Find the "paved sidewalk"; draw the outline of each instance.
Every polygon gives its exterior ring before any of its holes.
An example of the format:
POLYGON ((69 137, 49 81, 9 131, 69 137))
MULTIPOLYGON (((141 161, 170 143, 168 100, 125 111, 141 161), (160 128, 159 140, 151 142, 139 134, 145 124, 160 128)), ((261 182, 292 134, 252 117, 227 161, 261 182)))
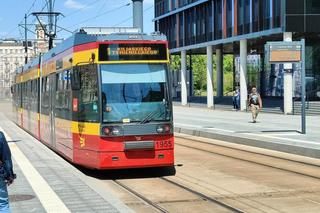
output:
POLYGON ((99 181, 84 175, 70 164, 55 153, 18 127, 12 122, 7 119, 4 115, 0 114, 0 130, 6 134, 12 152, 14 163, 14 170, 18 177, 13 185, 9 186, 10 205, 13 213, 28 212, 55 212, 59 213, 70 212, 132 212, 129 208, 111 194, 105 186, 101 186, 99 181))
POLYGON ((260 113, 258 119, 258 123, 252 123, 251 114, 247 112, 214 110, 203 108, 191 107, 174 106, 174 113, 175 131, 187 134, 223 140, 231 142, 238 143, 276 150, 296 154, 320 158, 320 116, 307 116, 307 134, 305 135, 300 134, 301 128, 301 116, 286 115, 265 113, 260 113))

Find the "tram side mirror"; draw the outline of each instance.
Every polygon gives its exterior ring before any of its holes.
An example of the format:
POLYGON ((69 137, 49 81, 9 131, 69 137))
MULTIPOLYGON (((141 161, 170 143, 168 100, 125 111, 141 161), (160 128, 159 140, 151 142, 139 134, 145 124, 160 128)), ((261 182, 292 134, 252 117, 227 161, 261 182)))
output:
POLYGON ((77 67, 73 69, 71 73, 71 86, 72 90, 80 90, 81 86, 80 88, 80 76, 79 67, 78 69, 77 67))

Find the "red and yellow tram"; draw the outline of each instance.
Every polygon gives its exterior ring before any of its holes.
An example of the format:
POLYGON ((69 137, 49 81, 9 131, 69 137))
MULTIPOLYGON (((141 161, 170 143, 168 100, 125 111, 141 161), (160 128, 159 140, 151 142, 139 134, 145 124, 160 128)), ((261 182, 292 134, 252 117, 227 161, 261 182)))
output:
POLYGON ((88 168, 101 169, 111 169, 153 167, 173 167, 174 161, 174 144, 171 96, 169 86, 168 64, 169 60, 167 42, 165 36, 159 35, 150 35, 130 33, 98 35, 89 34, 82 30, 42 56, 35 59, 18 70, 12 88, 15 123, 55 151, 62 155, 70 161, 88 168))

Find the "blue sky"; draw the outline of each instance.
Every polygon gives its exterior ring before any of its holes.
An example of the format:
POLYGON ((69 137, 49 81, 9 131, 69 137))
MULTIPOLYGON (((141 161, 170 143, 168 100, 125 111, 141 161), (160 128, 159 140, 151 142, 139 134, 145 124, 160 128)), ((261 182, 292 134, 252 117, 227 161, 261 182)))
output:
MULTIPOLYGON (((71 31, 83 26, 118 26, 116 27, 125 26, 132 26, 132 4, 125 6, 127 3, 131 3, 131 0, 55 0, 55 11, 63 13, 65 17, 60 17, 58 21, 58 25, 71 31)), ((9 1, 2 1, 0 9, 0 38, 6 38, 10 37, 19 38, 24 38, 24 29, 18 26, 19 23, 23 23, 24 14, 29 11, 29 13, 41 11, 41 10, 46 4, 46 0, 11 0, 9 1)), ((152 20, 154 16, 154 0, 144 0, 144 31, 148 33, 154 31, 154 24, 152 20)), ((62 31, 58 33, 58 38, 68 38, 71 34, 65 31, 62 31)), ((31 24, 37 22, 31 14, 28 19, 28 23, 31 24)), ((29 38, 32 39, 36 36, 31 33, 27 33, 29 38)), ((30 26, 30 30, 34 30, 34 27, 30 26)))

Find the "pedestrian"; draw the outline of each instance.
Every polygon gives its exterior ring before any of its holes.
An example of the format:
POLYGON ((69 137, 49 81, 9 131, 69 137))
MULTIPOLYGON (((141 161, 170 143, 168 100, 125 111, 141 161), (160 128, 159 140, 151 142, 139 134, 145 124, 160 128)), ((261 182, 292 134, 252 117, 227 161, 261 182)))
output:
POLYGON ((249 103, 249 107, 252 113, 253 124, 254 123, 256 123, 256 120, 259 113, 262 108, 262 100, 260 95, 257 91, 257 88, 254 86, 252 86, 251 93, 249 95, 249 100, 248 98, 249 103))
POLYGON ((233 104, 234 110, 239 110, 240 106, 240 91, 237 87, 236 89, 233 93, 233 104))
POLYGON ((16 176, 13 172, 13 166, 12 162, 10 149, 3 133, 0 130, 0 183, 0 212, 3 213, 10 213, 9 203, 9 199, 8 195, 7 186, 11 185, 16 177, 16 176))

